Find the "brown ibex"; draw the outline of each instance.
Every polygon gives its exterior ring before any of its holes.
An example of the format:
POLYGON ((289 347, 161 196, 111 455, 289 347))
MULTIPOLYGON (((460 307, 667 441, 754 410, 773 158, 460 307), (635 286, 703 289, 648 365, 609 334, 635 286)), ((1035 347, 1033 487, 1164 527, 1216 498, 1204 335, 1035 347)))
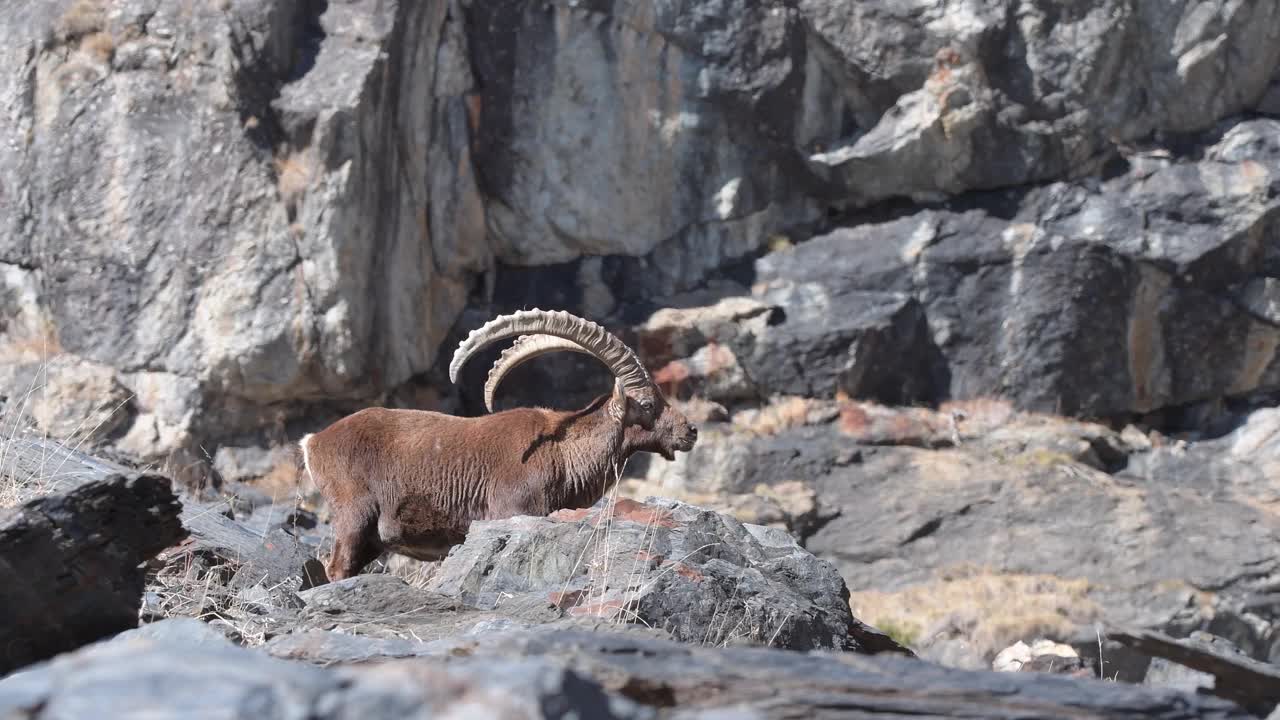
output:
POLYGON ((485 405, 492 412, 494 391, 505 376, 519 364, 549 352, 570 351, 592 355, 609 367, 615 378, 614 389, 576 412, 522 407, 479 417, 458 417, 430 411, 370 408, 348 416, 300 442, 304 465, 330 508, 336 543, 326 571, 332 581, 355 575, 385 549, 422 560, 438 560, 463 539, 472 520, 548 514, 558 509, 588 507, 600 499, 617 478, 626 459, 635 452, 655 452, 672 461, 675 452, 691 450, 698 436, 695 426, 667 400, 633 351, 601 326, 565 312, 534 310, 497 317, 473 332, 458 346, 450 365, 450 380, 456 383, 461 366, 486 345, 516 336, 518 340, 496 360, 485 387, 485 405))

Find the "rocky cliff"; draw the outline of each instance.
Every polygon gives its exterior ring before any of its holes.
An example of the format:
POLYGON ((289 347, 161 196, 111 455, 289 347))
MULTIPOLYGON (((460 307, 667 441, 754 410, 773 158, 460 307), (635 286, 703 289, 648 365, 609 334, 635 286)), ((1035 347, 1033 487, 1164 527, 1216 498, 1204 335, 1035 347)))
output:
MULTIPOLYGON (((1280 139, 1267 113, 1280 110, 1280 10, 1265 2, 957 0, 862 2, 404 2, 64 0, 19 6, 2 21, 5 131, 0 160, 4 388, 12 399, 36 382, 80 408, 36 417, 65 435, 95 410, 119 408, 92 425, 135 455, 284 441, 292 422, 332 406, 451 391, 430 374, 464 312, 532 304, 566 307, 622 327, 643 323, 653 308, 688 303, 687 290, 754 297, 775 310, 735 357, 751 381, 735 401, 781 392, 829 396, 838 390, 900 402, 998 394, 1027 407, 1109 417, 1275 390, 1280 258, 1273 227, 1280 139)), ((230 454, 222 470, 247 475, 230 454)))

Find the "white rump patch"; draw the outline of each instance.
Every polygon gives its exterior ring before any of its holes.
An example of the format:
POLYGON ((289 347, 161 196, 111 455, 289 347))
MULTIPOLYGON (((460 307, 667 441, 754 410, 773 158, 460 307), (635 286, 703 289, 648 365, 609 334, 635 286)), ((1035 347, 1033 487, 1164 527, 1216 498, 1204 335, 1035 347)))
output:
POLYGON ((308 475, 311 476, 312 481, 314 484, 314 477, 311 472, 309 461, 309 455, 308 444, 313 435, 314 434, 308 433, 301 438, 299 444, 302 454, 304 467, 308 475))

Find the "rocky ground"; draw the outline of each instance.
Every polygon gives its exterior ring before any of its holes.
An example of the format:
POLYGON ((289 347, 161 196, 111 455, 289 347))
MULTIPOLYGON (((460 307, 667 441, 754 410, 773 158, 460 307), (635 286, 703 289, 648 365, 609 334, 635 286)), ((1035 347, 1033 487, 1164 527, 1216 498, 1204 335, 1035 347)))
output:
POLYGON ((473 524, 465 543, 411 585, 401 573, 372 571, 337 583, 326 583, 315 557, 326 554, 325 526, 303 509, 264 520, 264 508, 173 497, 167 481, 40 441, 12 440, 7 447, 3 474, 10 483, 41 469, 52 492, 0 515, 0 605, 14 622, 3 631, 8 675, 0 678, 0 716, 36 718, 206 715, 284 718, 421 717, 458 713, 471 717, 901 717, 1222 717, 1264 717, 1280 702, 1280 668, 1250 659, 1222 638, 1181 642, 1159 635, 1106 628, 1148 664, 1138 685, 1102 676, 1097 663, 1066 645, 1017 643, 995 659, 998 672, 948 668, 928 661, 850 612, 850 593, 837 568, 800 547, 789 533, 674 500, 605 500, 597 507, 473 524))
MULTIPOLYGON (((142 470, 175 482, 189 539, 152 557, 145 575, 94 594, 117 612, 140 581, 142 629, 0 682, 7 712, 75 716, 131 666, 155 680, 139 709, 169 702, 200 673, 223 679, 199 702, 272 706, 281 715, 342 716, 368 696, 423 713, 531 697, 588 714, 711 713, 751 702, 764 716, 823 711, 964 714, 959 695, 1009 715, 1144 712, 1173 716, 1235 712, 1204 697, 1163 694, 1118 683, 1205 686, 1211 679, 1152 661, 1152 632, 1235 647, 1233 658, 1280 663, 1280 225, 1280 10, 1271 2, 1227 0, 973 0, 577 2, 324 0, 51 0, 15 4, 0 24, 0 316, 1 506, 64 495, 68 479, 142 470), (316 559, 327 553, 325 511, 297 470, 294 442, 347 412, 376 403, 477 415, 489 353, 470 363, 456 386, 439 370, 461 337, 496 313, 533 306, 574 311, 621 334, 703 429, 696 449, 674 461, 634 457, 618 492, 638 505, 478 527, 468 545, 439 567, 387 558, 345 590, 317 588, 316 559), (1107 676, 1104 683, 978 673, 994 666, 1107 676), (888 637, 935 665, 870 655, 888 637), (508 656, 510 687, 468 670, 508 656), (689 700, 713 685, 725 694, 719 706, 689 700), (777 681, 775 705, 760 704, 761 678, 777 681), (191 676, 163 674, 192 652, 191 676), (49 452, 13 454, 33 437, 49 452)), ((518 368, 503 385, 498 404, 579 407, 608 387, 606 372, 588 358, 551 356, 518 368)), ((55 531, 65 508, 92 507, 92 493, 24 511, 13 537, 52 539, 47 559, 78 551, 55 531)), ((8 565, 14 585, 53 560, 8 565)))
POLYGON ((701 502, 746 520, 788 528, 807 549, 835 564, 849 583, 858 614, 873 624, 894 629, 927 656, 968 667, 986 666, 997 651, 1016 640, 1044 634, 1082 647, 1096 645, 1095 624, 1108 620, 1176 631, 1209 630, 1230 637, 1258 659, 1280 660, 1280 634, 1274 605, 1280 488, 1276 484, 1280 414, 1270 407, 1242 413, 1240 427, 1217 437, 1190 439, 1014 411, 1008 404, 989 401, 952 403, 939 410, 890 408, 852 401, 816 402, 796 399, 707 424, 694 451, 672 463, 655 460, 622 485, 632 495, 661 494, 701 502))

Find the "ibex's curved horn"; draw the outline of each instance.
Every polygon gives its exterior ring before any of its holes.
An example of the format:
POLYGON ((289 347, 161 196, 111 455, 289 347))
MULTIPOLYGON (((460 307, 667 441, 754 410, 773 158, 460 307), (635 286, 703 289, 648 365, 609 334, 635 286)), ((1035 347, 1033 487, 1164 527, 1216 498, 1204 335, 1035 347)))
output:
POLYGON ((508 338, 523 335, 548 335, 575 342, 587 353, 601 360, 622 383, 626 389, 637 390, 652 385, 649 374, 635 353, 619 339, 599 325, 563 311, 546 311, 534 309, 497 317, 472 332, 460 343, 451 361, 449 371, 451 381, 456 383, 459 371, 470 357, 487 345, 508 338))
POLYGON ((520 336, 512 346, 503 351, 491 369, 484 387, 484 402, 488 411, 493 413, 493 401, 497 388, 507 374, 523 363, 540 356, 556 352, 567 351, 591 355, 590 351, 575 341, 550 335, 539 334, 520 336))

